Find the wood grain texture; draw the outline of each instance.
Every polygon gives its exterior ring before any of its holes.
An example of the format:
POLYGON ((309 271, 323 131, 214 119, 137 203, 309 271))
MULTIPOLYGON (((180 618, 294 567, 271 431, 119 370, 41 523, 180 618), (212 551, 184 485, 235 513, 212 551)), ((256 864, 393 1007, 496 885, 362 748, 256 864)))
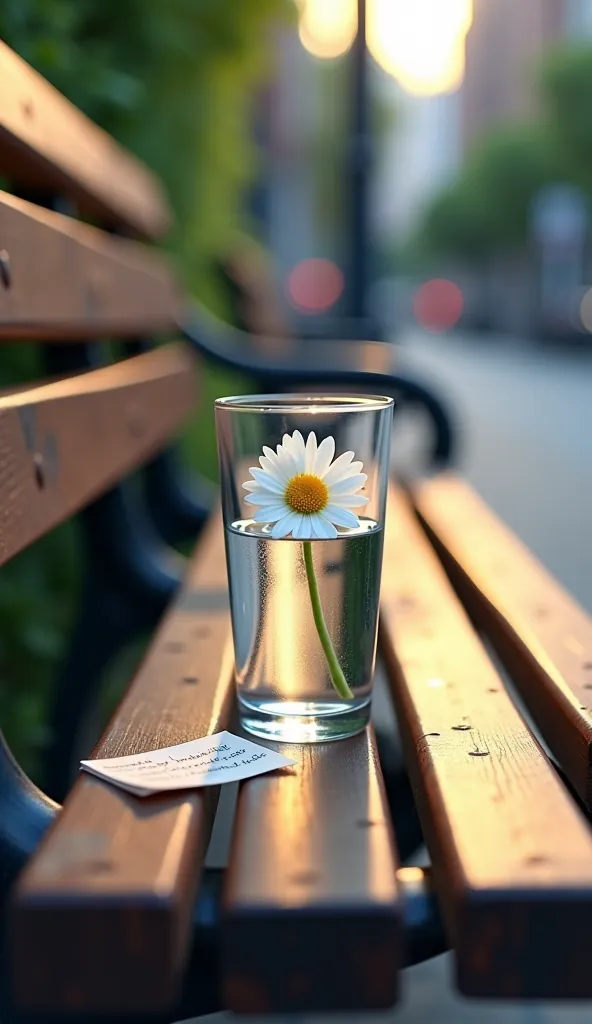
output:
POLYGON ((551 750, 588 809, 592 811, 592 619, 535 558, 510 530, 461 479, 447 474, 420 485, 414 493, 417 508, 472 616, 493 642, 551 750))
POLYGON ((383 572, 380 642, 386 659, 408 763, 439 892, 455 952, 458 987, 467 995, 511 998, 592 997, 588 950, 589 921, 592 910, 592 837, 586 823, 516 709, 483 648, 405 498, 392 490, 389 496, 383 572))
POLYGON ((400 908, 396 877, 396 855, 373 732, 369 730, 349 740, 321 745, 279 747, 298 764, 275 774, 247 781, 241 785, 225 905, 223 965, 227 1007, 237 1012, 252 1013, 312 1012, 387 1008, 395 1002, 397 969, 401 961, 400 938, 400 908))
POLYGON ((193 357, 183 346, 174 345, 89 373, 0 397, 0 565, 88 502, 161 447, 191 413, 195 400, 196 382, 193 357))
POLYGON ((0 44, 0 173, 8 175, 19 184, 66 195, 74 199, 82 211, 111 225, 128 227, 145 238, 161 237, 168 228, 171 218, 170 208, 158 179, 139 161, 121 147, 101 129, 90 121, 36 72, 4 44, 0 44))
POLYGON ((73 340, 98 337, 151 335, 173 329, 178 319, 179 299, 172 273, 163 258, 138 243, 112 237, 94 228, 0 192, 0 258, 6 273, 0 275, 0 340, 17 338, 73 340))
MULTIPOLYGON (((81 774, 55 825, 19 881, 10 915, 13 987, 20 1008, 46 1012, 126 1013, 148 1014, 168 1007, 176 996, 188 950, 193 905, 218 796, 214 788, 145 799, 135 798, 87 774, 81 774)), ((93 756, 111 757, 159 748, 216 732, 226 727, 232 700, 233 657, 229 636, 225 563, 220 519, 216 516, 205 532, 192 561, 185 588, 165 618, 143 664, 93 756)))

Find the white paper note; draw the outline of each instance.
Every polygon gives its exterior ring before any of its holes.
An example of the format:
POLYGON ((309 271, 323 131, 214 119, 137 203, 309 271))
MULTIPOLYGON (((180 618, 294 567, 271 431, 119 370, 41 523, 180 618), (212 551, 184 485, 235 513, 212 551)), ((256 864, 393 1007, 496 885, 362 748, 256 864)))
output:
POLYGON ((140 754, 113 758, 81 761, 81 768, 139 796, 180 789, 195 788, 240 780, 297 763, 273 750, 225 731, 185 743, 140 754))

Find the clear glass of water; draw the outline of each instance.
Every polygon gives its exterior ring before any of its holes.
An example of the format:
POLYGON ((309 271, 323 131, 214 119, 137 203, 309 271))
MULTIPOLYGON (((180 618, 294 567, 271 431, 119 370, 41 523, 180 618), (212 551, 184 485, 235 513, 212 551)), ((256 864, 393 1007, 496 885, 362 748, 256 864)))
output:
POLYGON ((317 742, 345 738, 362 730, 369 719, 376 646, 385 509, 388 481, 393 401, 388 397, 286 394, 219 398, 215 408, 239 710, 243 728, 255 735, 286 742, 317 742))

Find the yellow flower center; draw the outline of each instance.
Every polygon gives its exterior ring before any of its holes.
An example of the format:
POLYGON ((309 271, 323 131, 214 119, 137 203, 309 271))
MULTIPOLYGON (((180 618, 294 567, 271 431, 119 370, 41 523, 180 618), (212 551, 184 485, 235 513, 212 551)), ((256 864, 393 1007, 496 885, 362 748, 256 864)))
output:
POLYGON ((328 505, 329 495, 328 488, 321 478, 313 474, 304 473, 293 477, 287 485, 284 497, 287 505, 296 513, 310 515, 321 512, 328 505))

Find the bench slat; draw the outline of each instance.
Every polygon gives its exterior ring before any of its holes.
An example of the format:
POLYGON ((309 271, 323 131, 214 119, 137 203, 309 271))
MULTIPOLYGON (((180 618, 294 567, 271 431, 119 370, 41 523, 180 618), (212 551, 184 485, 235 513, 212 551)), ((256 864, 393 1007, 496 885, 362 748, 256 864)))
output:
POLYGON ((145 238, 160 237, 168 228, 171 217, 168 202, 157 179, 142 163, 127 152, 79 111, 35 71, 4 44, 0 44, 0 172, 14 178, 17 183, 64 194, 75 200, 82 211, 112 225, 126 226, 145 238))
POLYGON ((62 215, 0 192, 0 255, 9 277, 0 275, 0 339, 30 338, 36 340, 75 340, 100 337, 152 335, 173 329, 178 320, 179 298, 172 274, 165 261, 139 243, 118 239, 62 215))
POLYGON ((493 514, 467 484, 450 474, 419 485, 414 494, 417 508, 471 614, 488 635, 513 676, 514 681, 549 747, 588 809, 592 811, 592 619, 543 567, 500 519, 493 514))
MULTIPOLYGON (((16 998, 21 1008, 40 1011, 101 1013, 152 1012, 167 1008, 176 997, 188 948, 193 904, 219 793, 214 788, 157 797, 144 802, 82 772, 48 837, 21 877, 11 907, 13 978, 16 998)), ((220 521, 218 517, 208 525, 193 558, 186 586, 165 619, 133 683, 93 755, 111 757, 163 747, 219 731, 227 726, 232 700, 233 666, 220 521)))
POLYGON ((315 746, 284 745, 278 748, 298 762, 295 767, 245 782, 241 786, 225 903, 224 936, 224 979, 227 1008, 244 1013, 310 1012, 384 1009, 393 1006, 397 992, 397 972, 402 956, 400 945, 401 909, 396 877, 396 854, 372 728, 350 740, 315 746))
POLYGON ((387 663, 408 762, 436 880, 455 951, 459 989, 467 995, 497 997, 592 997, 587 938, 592 907, 592 839, 586 824, 512 702, 452 590, 446 576, 404 497, 391 489, 385 543, 381 614, 381 644, 387 663))
POLYGON ((0 397, 0 506, 3 515, 0 536, 0 565, 69 516, 154 452, 179 428, 194 406, 196 384, 194 359, 181 345, 173 345, 105 368, 39 387, 0 397))

